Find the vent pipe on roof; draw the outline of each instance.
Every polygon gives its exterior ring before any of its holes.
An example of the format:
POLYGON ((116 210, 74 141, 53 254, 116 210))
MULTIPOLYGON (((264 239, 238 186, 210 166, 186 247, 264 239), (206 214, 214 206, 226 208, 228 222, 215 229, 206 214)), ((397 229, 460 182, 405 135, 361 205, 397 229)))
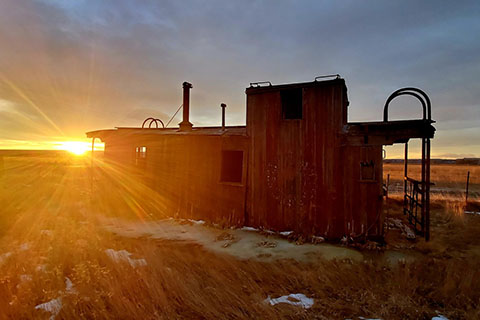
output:
POLYGON ((222 111, 222 131, 226 130, 225 129, 225 112, 226 104, 222 103, 221 105, 222 111))
POLYGON ((183 85, 183 120, 180 124, 179 122, 180 130, 181 131, 191 131, 193 125, 189 121, 190 96, 190 89, 192 88, 192 84, 188 83, 189 82, 184 82, 183 85))

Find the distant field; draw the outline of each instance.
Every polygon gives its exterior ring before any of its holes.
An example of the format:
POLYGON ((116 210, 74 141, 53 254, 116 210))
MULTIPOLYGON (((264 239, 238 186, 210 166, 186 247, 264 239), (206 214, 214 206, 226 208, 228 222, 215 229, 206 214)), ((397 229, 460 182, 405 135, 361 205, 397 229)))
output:
MULTIPOLYGON (((396 229, 387 232, 387 246, 380 249, 358 251, 365 259, 360 263, 348 259, 328 261, 317 255, 315 264, 288 259, 271 262, 238 259, 226 254, 215 254, 195 243, 144 238, 128 238, 105 231, 97 217, 106 215, 143 221, 163 217, 157 213, 162 204, 159 196, 141 185, 118 169, 101 164, 104 175, 92 174, 89 157, 60 156, 5 157, 0 183, 0 319, 49 319, 54 313, 58 319, 356 319, 360 317, 390 319, 429 319, 440 313, 451 319, 478 319, 480 315, 480 216, 466 215, 444 202, 434 205, 432 213, 432 242, 426 243, 421 239, 409 242, 396 229), (267 297, 276 297, 301 292, 316 301, 310 309, 283 304, 272 306, 264 302, 267 297), (129 251, 135 261, 145 260, 145 264, 133 265, 113 261, 106 253, 108 249, 129 251), (34 307, 53 300, 58 309, 40 310, 34 307), (388 263, 383 259, 387 254, 403 257, 395 263, 388 263)), ((461 188, 467 167, 449 166, 434 166, 431 174, 438 186, 461 188)), ((402 165, 388 165, 385 172, 390 172, 392 181, 401 181, 402 165)), ((392 200, 388 215, 402 220, 401 208, 392 200)), ((473 167, 472 174, 478 192, 478 169, 473 167)))
MULTIPOLYGON (((459 197, 463 197, 465 191, 467 172, 470 171, 470 177, 469 196, 473 198, 480 198, 480 166, 470 165, 453 165, 442 164, 440 165, 431 165, 431 182, 435 184, 431 188, 432 193, 459 197)), ((403 188, 403 184, 404 168, 403 164, 384 164, 383 170, 384 178, 383 176, 385 182, 389 173, 390 175, 390 185, 389 190, 392 192, 402 192, 403 188)), ((410 177, 419 180, 421 176, 421 166, 418 164, 409 164, 408 168, 410 177)))

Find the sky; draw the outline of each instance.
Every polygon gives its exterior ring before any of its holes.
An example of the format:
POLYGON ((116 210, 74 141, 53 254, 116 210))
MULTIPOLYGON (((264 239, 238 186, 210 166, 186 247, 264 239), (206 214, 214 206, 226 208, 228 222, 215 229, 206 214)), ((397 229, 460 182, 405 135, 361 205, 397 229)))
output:
MULTIPOLYGON (((192 82, 190 121, 196 125, 219 125, 221 120, 220 102, 227 103, 227 125, 245 125, 245 89, 251 82, 267 80, 275 84, 312 81, 317 75, 340 74, 346 81, 350 103, 348 121, 382 121, 384 101, 395 89, 407 86, 419 87, 428 93, 432 101, 432 114, 437 132, 432 144, 432 158, 480 157, 480 1, 248 1, 213 1, 37 0, 0 0, 0 149, 48 149, 60 141, 85 140, 85 132, 119 126, 140 126, 145 118, 153 117, 168 121, 182 102, 182 82, 192 82)), ((390 109, 392 119, 421 118, 421 106, 409 96, 394 99, 390 109)), ((388 158, 402 158, 402 146, 386 148, 388 158)))

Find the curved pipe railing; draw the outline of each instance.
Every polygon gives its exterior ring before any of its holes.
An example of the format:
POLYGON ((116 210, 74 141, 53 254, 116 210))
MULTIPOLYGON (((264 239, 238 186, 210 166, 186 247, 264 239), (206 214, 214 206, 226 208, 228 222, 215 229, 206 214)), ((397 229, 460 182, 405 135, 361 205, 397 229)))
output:
POLYGON ((390 95, 386 101, 384 108, 384 122, 388 122, 388 108, 391 101, 395 98, 402 95, 408 95, 412 96, 416 98, 421 102, 423 110, 423 120, 427 120, 431 121, 431 102, 427 94, 423 91, 417 88, 411 87, 402 88, 397 90, 390 95))
POLYGON ((145 124, 149 121, 150 121, 148 127, 148 128, 152 128, 151 127, 154 122, 157 129, 158 127, 159 129, 158 122, 162 125, 162 128, 165 128, 165 126, 162 120, 153 118, 154 117, 150 117, 146 119, 145 119, 143 123, 142 124, 142 128, 145 128, 145 124))

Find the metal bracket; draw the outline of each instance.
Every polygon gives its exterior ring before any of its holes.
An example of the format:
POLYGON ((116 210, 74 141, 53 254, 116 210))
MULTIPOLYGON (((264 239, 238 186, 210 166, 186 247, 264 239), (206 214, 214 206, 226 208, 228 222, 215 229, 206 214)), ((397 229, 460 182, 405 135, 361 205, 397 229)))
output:
POLYGON ((263 84, 268 84, 268 86, 272 86, 272 83, 269 81, 261 81, 259 82, 254 82, 250 83, 250 87, 262 87, 263 84))
POLYGON ((340 79, 340 75, 338 74, 333 74, 331 75, 326 75, 318 76, 314 78, 314 81, 318 81, 320 79, 331 78, 335 77, 335 79, 340 79))

